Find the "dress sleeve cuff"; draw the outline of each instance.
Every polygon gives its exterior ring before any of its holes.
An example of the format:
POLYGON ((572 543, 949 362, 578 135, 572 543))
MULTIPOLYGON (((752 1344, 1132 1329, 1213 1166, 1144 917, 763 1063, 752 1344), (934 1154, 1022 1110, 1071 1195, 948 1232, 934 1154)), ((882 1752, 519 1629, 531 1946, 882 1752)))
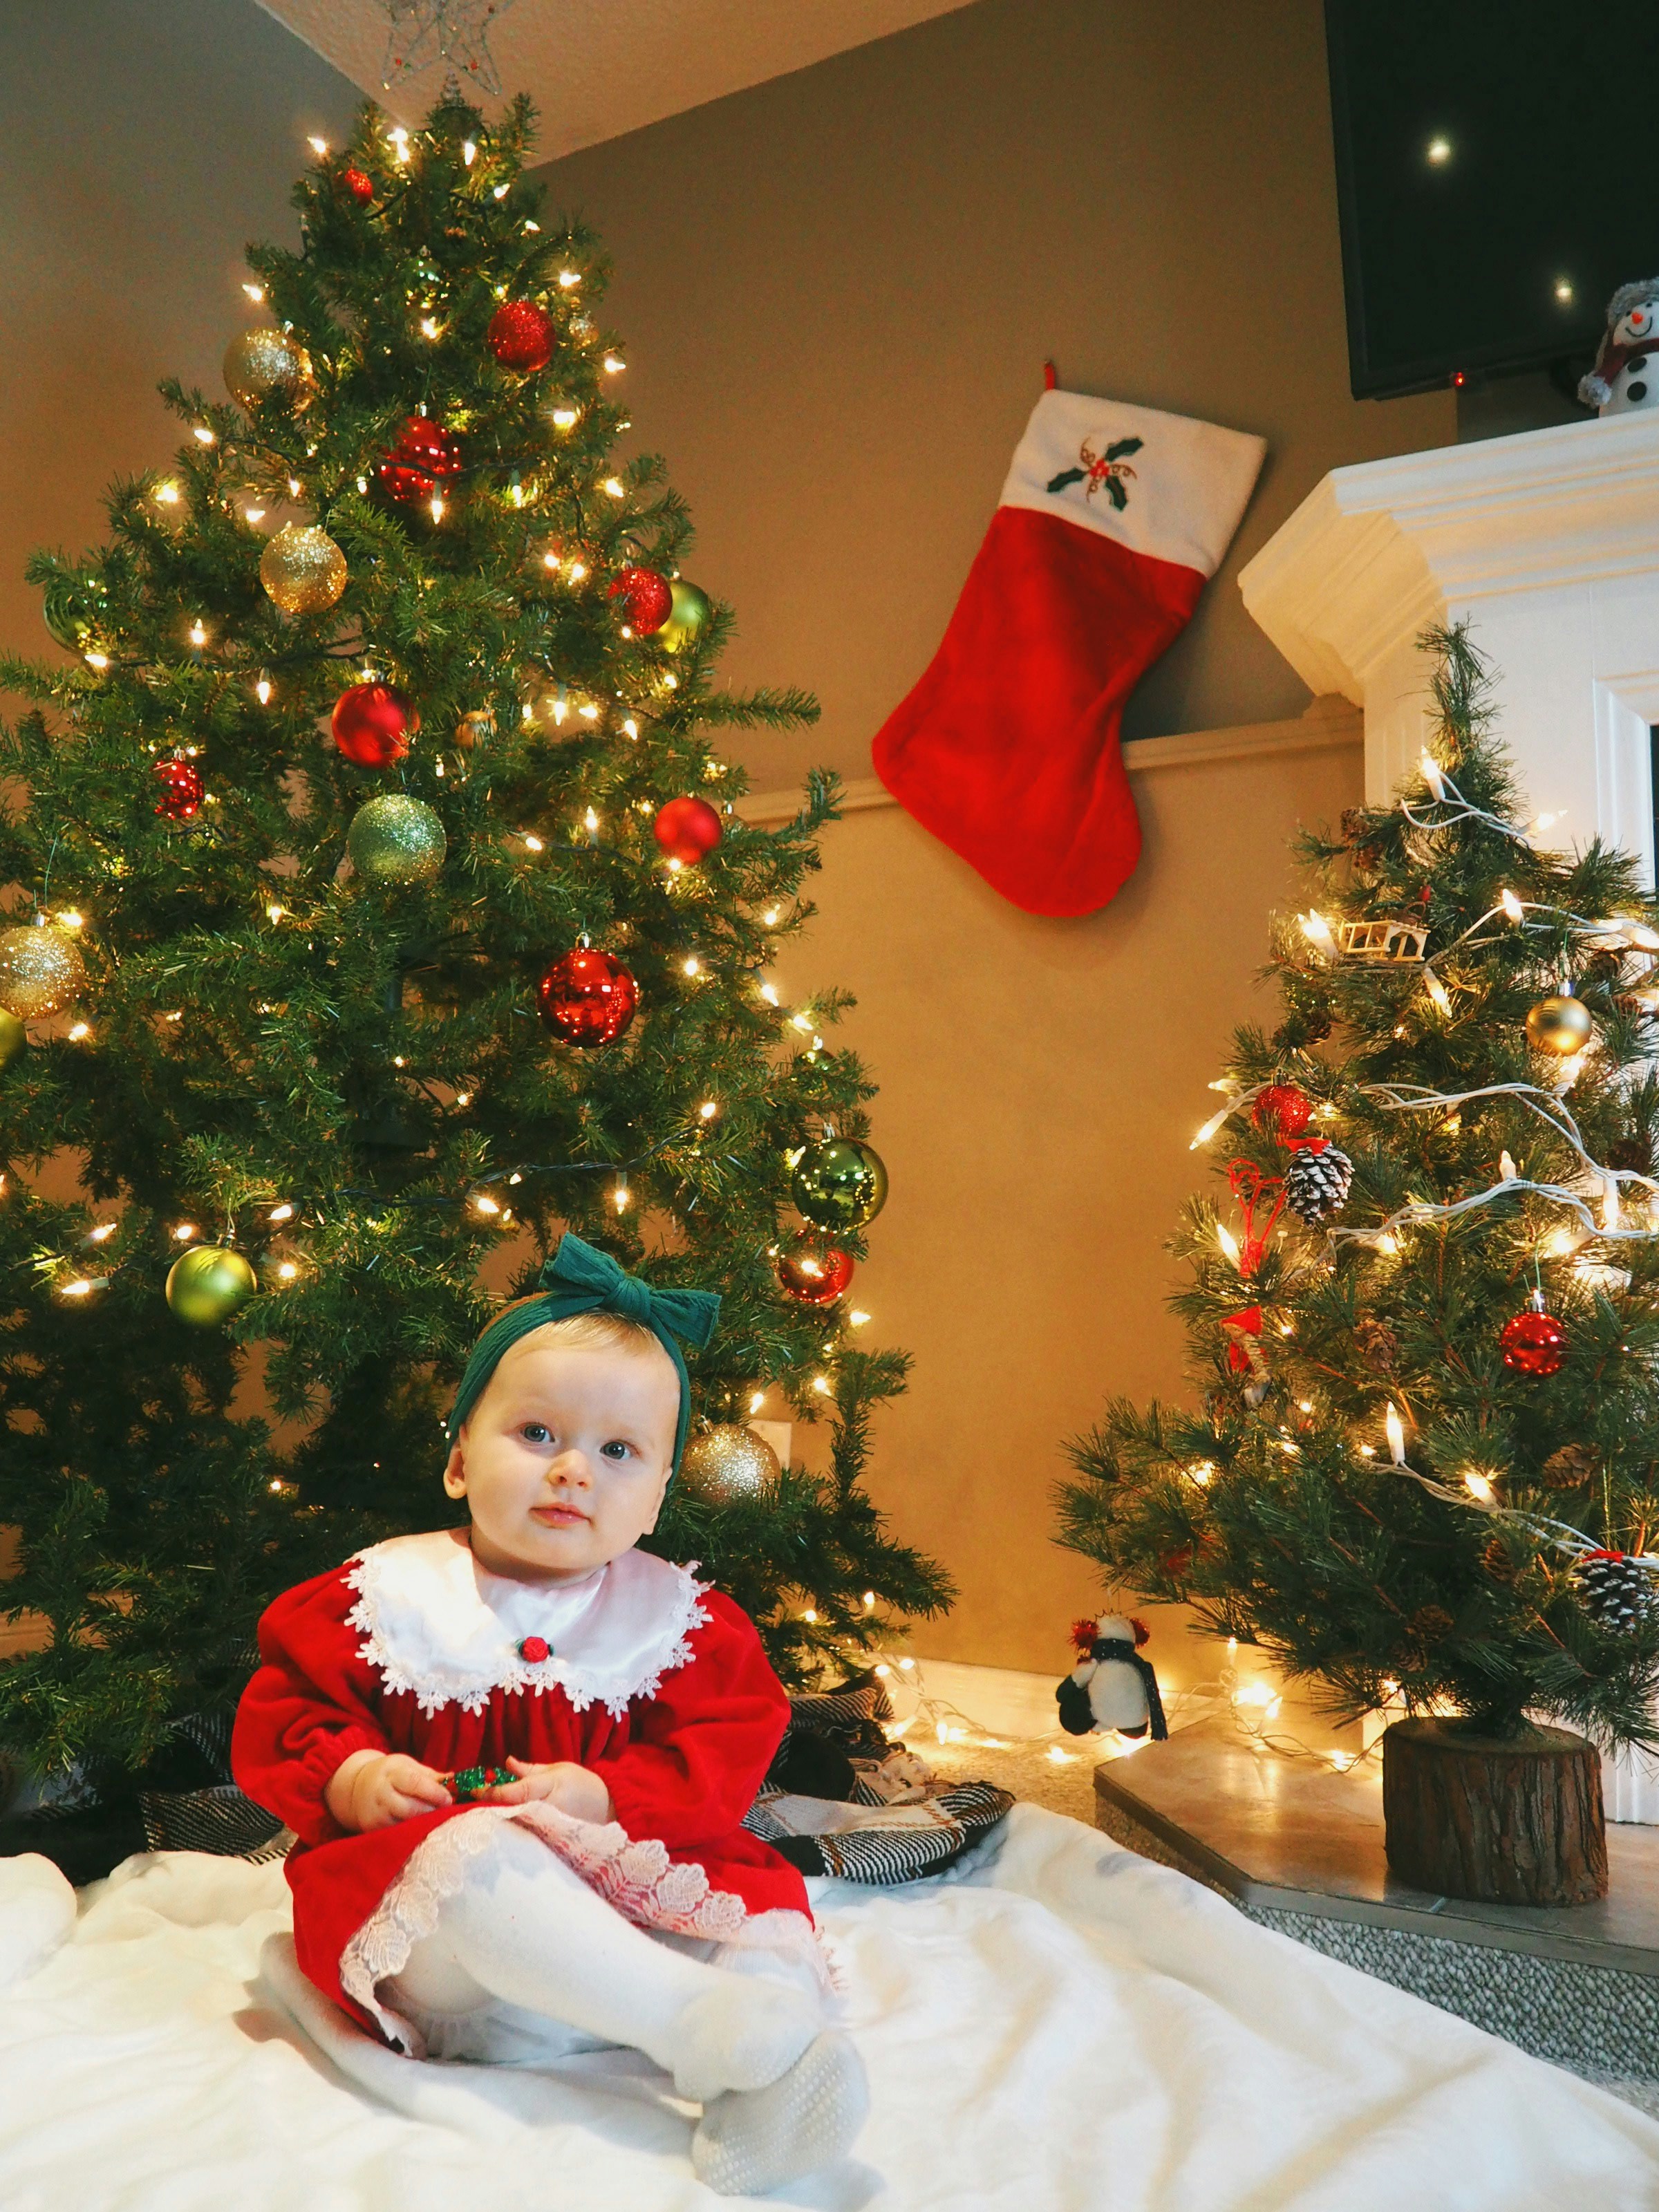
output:
POLYGON ((373 1731, 359 1727, 318 1732, 299 1762, 298 1784, 308 1806, 314 1808, 307 1830, 301 1830, 297 1822, 289 1821, 308 1843, 332 1840, 349 1832, 336 1819, 327 1807, 324 1794, 330 1781, 347 1759, 363 1749, 382 1754, 387 1747, 383 1739, 373 1731))

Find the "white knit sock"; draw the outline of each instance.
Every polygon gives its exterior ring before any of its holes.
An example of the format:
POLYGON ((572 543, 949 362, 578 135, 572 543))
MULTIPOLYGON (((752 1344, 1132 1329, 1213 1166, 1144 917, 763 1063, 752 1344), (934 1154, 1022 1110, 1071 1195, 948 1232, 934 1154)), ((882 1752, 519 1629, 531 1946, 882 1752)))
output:
POLYGON ((868 2082, 862 2063, 849 2038, 835 2032, 821 2033, 787 2070, 766 2087, 721 2095, 708 2104, 692 2141, 692 2164, 698 2179, 722 2196, 764 2194, 847 2154, 869 2112, 868 2082))
POLYGON ((438 1928, 410 1962, 422 1981, 464 1987, 465 1980, 511 2005, 554 2018, 605 2042, 638 2048, 672 2075, 680 2094, 700 2102, 772 2083, 801 2056, 822 2027, 823 2004, 815 1996, 788 1983, 714 1967, 652 1938, 608 1905, 546 1845, 522 1826, 506 1820, 497 1826, 491 1848, 471 1863, 466 1885, 445 1900, 438 1928))

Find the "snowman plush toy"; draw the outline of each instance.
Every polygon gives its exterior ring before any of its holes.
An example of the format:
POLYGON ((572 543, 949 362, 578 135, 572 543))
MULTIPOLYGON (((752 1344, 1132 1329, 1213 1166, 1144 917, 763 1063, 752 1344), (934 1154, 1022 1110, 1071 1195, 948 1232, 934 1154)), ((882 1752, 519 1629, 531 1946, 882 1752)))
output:
POLYGON ((1056 1690, 1061 1726, 1073 1735, 1113 1729, 1127 1738, 1167 1739, 1168 1731, 1153 1668, 1139 1653, 1149 1634, 1142 1621, 1121 1616, 1108 1615, 1076 1621, 1072 1637, 1079 1654, 1077 1664, 1056 1690))
POLYGON ((1659 406, 1659 278, 1634 282, 1619 289, 1607 304, 1606 328, 1594 368, 1579 382, 1578 396, 1584 404, 1596 407, 1601 416, 1659 406))

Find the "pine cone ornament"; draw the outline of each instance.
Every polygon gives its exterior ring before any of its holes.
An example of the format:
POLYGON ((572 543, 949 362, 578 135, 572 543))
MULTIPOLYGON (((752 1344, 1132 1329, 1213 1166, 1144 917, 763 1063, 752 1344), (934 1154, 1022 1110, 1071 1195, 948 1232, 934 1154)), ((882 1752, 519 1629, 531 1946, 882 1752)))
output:
POLYGON ((1644 1135, 1618 1139, 1607 1146, 1605 1153, 1606 1164, 1610 1168, 1648 1175, 1653 1171, 1652 1146, 1644 1135))
POLYGON ((1482 1564, 1486 1572, 1503 1587, 1513 1586, 1517 1576, 1517 1566, 1508 1548, 1500 1539, 1494 1537, 1488 1541, 1482 1553, 1482 1564))
POLYGON ((1581 1603, 1594 1622, 1604 1630, 1620 1633, 1631 1633, 1652 1613, 1656 1588, 1652 1575, 1626 1554, 1600 1551, 1582 1556, 1574 1572, 1581 1603))
POLYGON ((1316 1226, 1327 1215, 1340 1211, 1346 1201, 1354 1170, 1351 1158, 1325 1139, 1315 1139, 1297 1148, 1285 1176, 1285 1201, 1290 1211, 1309 1226, 1316 1226))
POLYGON ((1355 1324, 1353 1334, 1355 1345, 1364 1363, 1374 1371, 1384 1374, 1392 1372, 1398 1358, 1399 1343, 1396 1334, 1388 1323, 1373 1316, 1362 1316, 1355 1324))
POLYGON ((1544 1462, 1540 1471, 1543 1480, 1558 1488, 1581 1486, 1591 1480, 1600 1468, 1600 1455, 1594 1446, 1581 1442, 1561 1446, 1544 1462))

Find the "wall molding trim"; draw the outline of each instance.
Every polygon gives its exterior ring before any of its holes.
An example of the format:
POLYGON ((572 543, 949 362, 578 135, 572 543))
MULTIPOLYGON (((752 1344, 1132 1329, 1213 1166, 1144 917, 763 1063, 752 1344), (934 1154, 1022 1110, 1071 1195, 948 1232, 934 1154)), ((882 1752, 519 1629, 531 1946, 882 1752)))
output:
MULTIPOLYGON (((1316 698, 1299 718, 1136 740, 1123 746, 1125 765, 1132 775, 1223 762, 1364 746, 1364 718, 1359 710, 1338 694, 1316 698)), ((797 790, 774 790, 748 795, 737 803, 743 819, 757 826, 768 826, 790 820, 800 808, 802 793, 797 790)), ((844 785, 839 811, 842 816, 896 805, 899 804, 877 778, 852 780, 844 785)))

